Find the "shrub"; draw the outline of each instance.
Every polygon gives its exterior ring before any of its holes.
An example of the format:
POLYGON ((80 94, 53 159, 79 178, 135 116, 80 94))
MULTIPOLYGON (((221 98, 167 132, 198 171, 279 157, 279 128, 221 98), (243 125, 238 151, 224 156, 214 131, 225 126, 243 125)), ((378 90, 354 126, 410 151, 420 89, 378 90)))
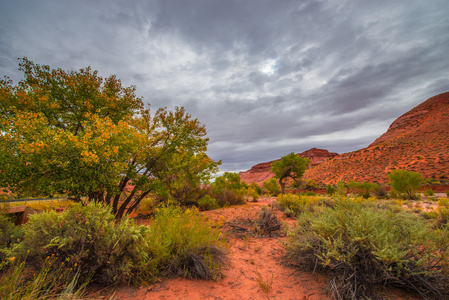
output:
POLYGON ((366 199, 370 197, 371 196, 371 192, 379 186, 375 183, 365 182, 357 182, 353 180, 349 180, 348 185, 348 189, 349 187, 354 195, 358 195, 363 197, 366 199))
POLYGON ((247 184, 241 181, 239 174, 230 172, 226 172, 221 176, 217 177, 213 183, 211 184, 212 196, 214 198, 217 200, 217 204, 221 207, 231 205, 237 205, 242 204, 246 202, 244 196, 246 193, 247 188, 247 184))
POLYGON ((274 178, 270 178, 272 179, 263 182, 263 185, 266 190, 267 190, 270 195, 277 196, 280 192, 280 188, 278 184, 277 185, 277 180, 274 178))
POLYGON ((449 224, 449 199, 447 198, 440 198, 438 202, 438 206, 436 210, 436 226, 438 227, 442 227, 445 225, 449 224))
POLYGON ((246 193, 248 197, 252 199, 253 202, 257 202, 258 198, 259 198, 259 194, 251 187, 248 188, 246 193))
POLYGON ((309 209, 321 202, 321 199, 318 197, 308 196, 300 195, 302 196, 291 194, 280 194, 277 198, 277 202, 283 212, 286 216, 293 213, 295 216, 309 209))
POLYGON ((232 205, 238 205, 243 204, 246 202, 244 196, 241 194, 234 191, 228 189, 224 189, 217 192, 214 192, 214 196, 216 200, 218 205, 221 207, 232 205))
POLYGON ((250 187, 254 189, 258 195, 262 195, 263 191, 263 190, 256 182, 252 182, 250 186, 250 187))
POLYGON ((53 256, 46 259, 41 269, 31 278, 25 267, 25 262, 14 265, 3 274, 0 280, 0 298, 10 300, 33 299, 81 299, 89 279, 88 277, 85 282, 79 282, 78 273, 73 276, 71 270, 63 265, 57 266, 55 271, 55 257, 53 256))
POLYGON ((302 193, 302 195, 307 196, 316 196, 316 193, 312 191, 305 191, 307 192, 302 193))
POLYGON ((298 223, 298 228, 290 237, 288 248, 290 257, 311 268, 319 267, 333 271, 335 275, 331 285, 333 296, 340 299, 357 299, 372 296, 371 284, 392 284, 416 290, 424 296, 430 296, 436 299, 446 299, 449 292, 449 231, 432 230, 426 222, 413 214, 407 213, 402 210, 397 213, 387 210, 381 210, 370 205, 359 204, 346 199, 341 201, 336 201, 333 208, 325 207, 312 213, 304 213, 298 223))
POLYGON ((433 190, 429 188, 429 189, 426 190, 424 194, 426 196, 434 196, 434 191, 433 190))
POLYGON ((211 197, 211 196, 207 194, 198 200, 198 207, 204 210, 210 210, 218 207, 216 199, 211 197))
POLYGON ((223 242, 219 237, 221 232, 212 228, 213 224, 200 215, 196 209, 182 211, 181 207, 169 206, 163 206, 157 209, 155 217, 155 221, 151 227, 151 233, 150 248, 155 258, 155 262, 164 275, 180 275, 188 278, 209 279, 216 280, 222 277, 221 268, 224 259, 223 242))
POLYGON ((446 191, 446 194, 448 198, 449 196, 449 191, 446 191))
POLYGON ((155 197, 147 197, 142 199, 135 211, 138 214, 150 214, 152 213, 157 202, 155 197))
POLYGON ((23 235, 23 231, 21 227, 15 225, 9 217, 2 213, 0 213, 0 270, 1 270, 10 264, 11 260, 7 259, 13 257, 12 249, 13 249, 15 245, 19 243, 22 239, 23 235))
POLYGON ((393 199, 398 199, 399 197, 398 193, 392 188, 390 191, 390 198, 393 199))
POLYGON ((269 209, 265 206, 264 205, 259 213, 259 217, 256 221, 256 224, 260 231, 262 235, 267 234, 271 237, 271 233, 280 230, 282 225, 280 221, 277 219, 276 215, 271 212, 273 211, 269 209))
POLYGON ((388 195, 386 187, 383 185, 376 185, 375 187, 374 185, 373 192, 374 196, 379 199, 388 199, 388 195))
POLYGON ((334 187, 330 184, 329 183, 326 187, 326 191, 328 195, 333 195, 335 193, 336 189, 335 187, 334 187))
POLYGON ((337 184, 336 190, 336 194, 341 197, 345 197, 347 194, 347 189, 344 182, 343 181, 339 181, 337 184))
POLYGON ((90 203, 85 206, 77 204, 61 213, 51 211, 30 216, 30 220, 25 226, 24 240, 19 246, 18 256, 33 264, 37 269, 41 269, 47 257, 56 256, 55 264, 60 265, 64 264, 68 267, 79 271, 79 276, 81 281, 91 276, 94 281, 105 284, 142 280, 153 271, 150 265, 144 265, 148 260, 147 247, 147 241, 148 228, 144 226, 137 226, 126 217, 116 223, 110 208, 99 204, 90 203))

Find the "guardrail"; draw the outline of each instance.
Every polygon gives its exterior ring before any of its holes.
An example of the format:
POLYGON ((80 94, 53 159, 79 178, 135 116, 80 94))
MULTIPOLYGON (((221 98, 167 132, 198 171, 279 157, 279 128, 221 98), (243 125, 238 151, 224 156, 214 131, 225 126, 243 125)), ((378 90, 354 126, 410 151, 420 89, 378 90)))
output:
POLYGON ((67 199, 67 197, 59 197, 55 198, 43 198, 21 199, 2 200, 0 200, 0 203, 8 203, 21 202, 25 202, 25 205, 27 202, 38 201, 45 201, 56 200, 67 199))

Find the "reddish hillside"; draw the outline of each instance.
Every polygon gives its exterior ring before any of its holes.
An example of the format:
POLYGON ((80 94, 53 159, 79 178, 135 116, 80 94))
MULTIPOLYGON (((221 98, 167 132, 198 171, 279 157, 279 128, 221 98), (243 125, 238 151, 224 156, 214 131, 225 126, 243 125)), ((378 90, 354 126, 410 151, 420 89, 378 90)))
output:
POLYGON ((421 173, 427 178, 443 181, 447 181, 449 176, 449 92, 432 97, 403 115, 393 122, 386 133, 377 139, 367 148, 353 152, 340 155, 313 168, 306 171, 305 179, 311 179, 323 183, 335 183, 341 180, 346 181, 350 180, 380 182, 386 182, 388 173, 394 169, 404 169, 421 173))
MULTIPOLYGON (((247 183, 255 182, 261 185, 265 181, 273 177, 274 175, 271 171, 271 165, 272 161, 271 162, 261 163, 254 166, 249 170, 244 172, 239 173, 241 180, 247 183)), ((310 166, 316 166, 324 162, 329 159, 334 157, 338 155, 337 153, 332 153, 327 150, 321 149, 313 148, 299 154, 298 155, 304 158, 307 158, 311 160, 310 166)))

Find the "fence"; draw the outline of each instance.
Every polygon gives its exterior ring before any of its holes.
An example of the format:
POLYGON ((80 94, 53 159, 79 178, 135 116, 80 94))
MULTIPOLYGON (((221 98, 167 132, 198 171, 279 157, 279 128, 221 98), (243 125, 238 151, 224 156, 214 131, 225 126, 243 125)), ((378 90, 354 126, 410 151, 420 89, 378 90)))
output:
POLYGON ((67 197, 58 197, 56 198, 41 198, 23 199, 18 199, 4 200, 0 200, 0 203, 8 203, 21 202, 25 202, 25 206, 27 202, 38 201, 47 201, 56 200, 67 199, 67 197))

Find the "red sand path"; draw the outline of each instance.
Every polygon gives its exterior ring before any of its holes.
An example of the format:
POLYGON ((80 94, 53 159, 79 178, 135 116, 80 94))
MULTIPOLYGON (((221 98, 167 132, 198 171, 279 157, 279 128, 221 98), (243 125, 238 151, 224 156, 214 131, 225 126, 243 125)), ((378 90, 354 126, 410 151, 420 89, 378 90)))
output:
MULTIPOLYGON (((132 299, 136 300, 145 299, 212 299, 216 300, 235 299, 241 300, 276 299, 288 300, 299 299, 330 299, 330 295, 327 289, 330 278, 322 275, 304 271, 299 271, 282 264, 285 251, 280 242, 285 241, 285 237, 270 238, 266 237, 237 237, 232 234, 228 234, 229 240, 227 255, 229 260, 223 270, 224 278, 217 282, 202 280, 190 280, 182 278, 166 279, 159 283, 149 286, 137 288, 126 286, 103 291, 103 296, 96 296, 97 299, 132 299), (267 284, 271 283, 271 278, 273 278, 271 287, 267 293, 259 282, 267 284)), ((274 199, 266 198, 256 203, 249 203, 244 205, 203 212, 212 220, 229 222, 238 218, 256 220, 262 206, 269 206, 274 199)), ((406 295, 395 290, 388 290, 388 299, 411 299, 406 295)), ((286 219, 280 211, 274 210, 279 220, 293 226, 295 221, 291 219, 286 219)), ((225 233, 230 230, 225 224, 221 230, 225 233)))

